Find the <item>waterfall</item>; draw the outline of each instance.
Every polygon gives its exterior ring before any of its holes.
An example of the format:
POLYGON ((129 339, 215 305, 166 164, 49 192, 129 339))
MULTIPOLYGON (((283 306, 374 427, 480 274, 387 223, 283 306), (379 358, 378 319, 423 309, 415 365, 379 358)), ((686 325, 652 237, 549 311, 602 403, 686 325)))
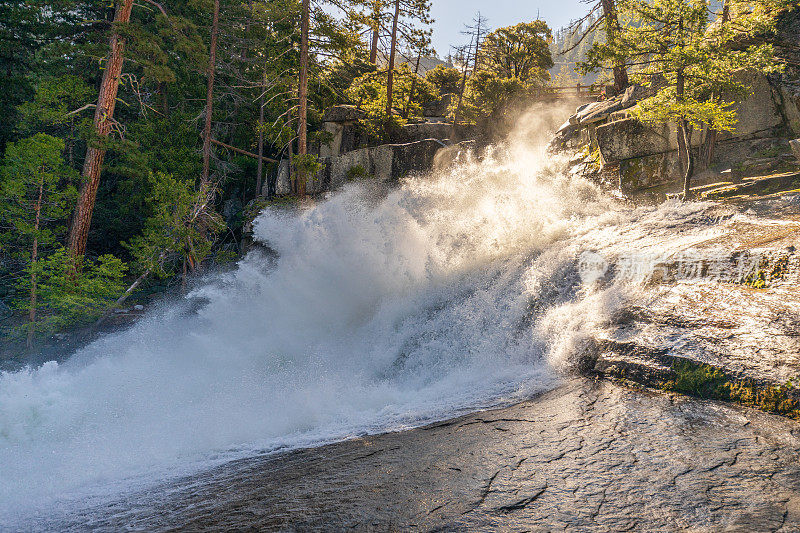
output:
POLYGON ((182 302, 161 305, 129 330, 100 338, 65 361, 0 375, 0 524, 57 505, 79 505, 82 498, 95 498, 250 455, 320 444, 365 434, 407 428, 473 410, 511 402, 553 387, 585 342, 610 314, 636 293, 614 285, 601 288, 582 285, 575 263, 581 251, 630 246, 664 247, 664 235, 679 222, 699 235, 708 230, 691 222, 703 209, 696 204, 634 209, 621 205, 594 185, 565 172, 566 161, 543 151, 546 126, 532 113, 510 140, 478 157, 467 153, 427 175, 406 178, 389 191, 358 182, 302 211, 266 210, 255 222, 255 237, 277 253, 277 257, 254 250, 230 272, 210 276, 182 302))

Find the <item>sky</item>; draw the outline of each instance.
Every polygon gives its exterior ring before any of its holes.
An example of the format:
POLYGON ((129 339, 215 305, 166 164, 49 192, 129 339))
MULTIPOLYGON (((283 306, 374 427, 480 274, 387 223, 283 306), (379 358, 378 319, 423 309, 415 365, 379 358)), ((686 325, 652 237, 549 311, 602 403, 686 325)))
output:
POLYGON ((579 0, 534 0, 432 0, 432 15, 435 20, 433 27, 433 44, 439 57, 446 56, 451 45, 459 45, 469 41, 469 37, 460 34, 465 24, 470 23, 477 12, 488 19, 488 28, 493 29, 525 21, 535 20, 538 14, 554 30, 564 26, 572 20, 582 17, 588 10, 588 5, 579 0))

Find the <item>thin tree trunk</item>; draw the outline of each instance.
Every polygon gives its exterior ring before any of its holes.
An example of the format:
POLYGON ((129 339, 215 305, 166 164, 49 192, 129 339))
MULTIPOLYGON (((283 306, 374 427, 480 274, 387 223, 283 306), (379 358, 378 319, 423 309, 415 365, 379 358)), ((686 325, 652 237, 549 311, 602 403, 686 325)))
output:
MULTIPOLYGON (((456 108, 453 127, 453 141, 456 137, 456 128, 460 119, 460 115, 463 101, 463 95, 465 90, 467 77, 469 57, 466 57, 463 72, 458 101, 456 108)), ((473 75, 478 69, 478 64, 480 45, 481 32, 483 20, 479 11, 478 15, 475 39, 475 49, 473 57, 473 75)))
MULTIPOLYGON (((73 217, 67 247, 76 259, 84 255, 100 178, 101 169, 106 150, 105 142, 111 130, 120 78, 124 60, 123 54, 125 41, 114 29, 110 39, 110 52, 103 75, 93 122, 93 133, 95 138, 89 142, 82 172, 83 181, 73 217)), ((114 19, 114 27, 129 23, 134 0, 125 0, 118 6, 114 19)))
POLYGON ((290 186, 295 194, 297 193, 297 179, 296 172, 294 172, 293 156, 294 156, 293 147, 294 139, 288 143, 287 149, 288 167, 288 177, 290 186), (294 179, 292 179, 293 172, 294 174, 294 179))
MULTIPOLYGON (((691 179, 694 173, 694 160, 691 143, 691 131, 685 117, 681 117, 678 126, 678 141, 679 149, 685 163, 684 182, 683 188, 684 192, 683 198, 687 202, 691 197, 691 179)), ((676 78, 676 95, 679 102, 682 101, 685 94, 685 75, 683 70, 678 70, 676 78)), ((683 26, 681 23, 679 31, 683 32, 683 26)))
POLYGON ((409 95, 406 107, 404 113, 404 118, 407 119, 410 113, 410 110, 416 90, 421 57, 421 50, 420 50, 417 58, 413 77, 409 95))
POLYGON ((387 87, 387 96, 386 113, 387 117, 390 117, 392 113, 393 86, 395 61, 397 38, 397 34, 400 6, 400 0, 395 0, 395 8, 393 20, 393 24, 391 38, 391 43, 388 70, 387 87))
MULTIPOLYGON (((703 146, 702 152, 701 163, 705 169, 710 167, 713 161, 718 136, 718 132, 716 129, 709 127, 703 146)), ((723 2, 723 8, 721 16, 721 25, 724 27, 730 20, 730 4, 729 0, 723 2)))
POLYGON ((183 260, 182 270, 181 283, 181 292, 185 295, 187 291, 187 261, 185 257, 183 260))
POLYGON ((203 184, 208 184, 210 177, 211 137, 211 130, 213 110, 213 93, 215 74, 216 53, 219 25, 219 18, 220 4, 219 0, 214 0, 214 8, 212 20, 210 48, 206 102, 205 109, 205 119, 203 139, 203 166, 201 180, 203 184))
POLYGON ((75 136, 75 132, 74 119, 70 117, 70 129, 69 133, 67 146, 68 154, 68 163, 70 168, 74 168, 74 152, 75 136))
POLYGON ((691 141, 692 132, 688 125, 686 120, 682 118, 679 130, 679 146, 682 145, 686 167, 684 177, 684 200, 688 200, 691 199, 691 180, 694 174, 694 156, 692 152, 691 141))
MULTIPOLYGON (((614 0, 601 0, 603 10, 605 19, 606 35, 608 42, 611 43, 614 38, 619 26, 614 0)), ((629 79, 626 67, 624 65, 615 65, 613 69, 614 79, 614 89, 616 94, 621 94, 629 85, 629 79)))
MULTIPOLYGON (((302 156, 307 154, 307 105, 308 81, 309 37, 310 0, 302 0, 301 44, 300 55, 299 94, 299 106, 298 110, 299 116, 298 155, 302 156)), ((305 169, 301 168, 297 175, 297 193, 300 198, 305 197, 306 187, 306 180, 305 169)))
POLYGON ((41 212, 43 196, 44 177, 43 172, 40 178, 37 202, 35 208, 34 238, 33 242, 31 260, 31 283, 29 317, 29 326, 27 340, 27 347, 32 348, 34 339, 37 308, 37 288, 36 265, 38 257, 38 233, 40 225, 41 212))
POLYGON ((381 8, 382 7, 380 1, 374 0, 373 3, 373 11, 372 16, 373 22, 372 35, 370 49, 370 64, 377 65, 377 57, 380 34, 381 8))
POLYGON ((370 48, 370 63, 376 66, 377 62, 377 56, 379 40, 379 29, 372 29, 372 36, 370 48))
POLYGON ((456 137, 456 129, 460 120, 460 117, 463 100, 463 96, 465 91, 468 71, 468 55, 465 59, 462 71, 462 77, 459 89, 458 100, 453 120, 453 141, 456 137))
POLYGON ((169 114, 169 109, 167 92, 167 83, 162 81, 158 85, 158 90, 162 111, 163 116, 168 118, 169 114))
POLYGON ((256 197, 262 196, 262 182, 264 164, 263 166, 264 136, 264 106, 264 94, 266 90, 266 71, 264 74, 264 83, 259 101, 258 141, 258 161, 257 166, 256 197))

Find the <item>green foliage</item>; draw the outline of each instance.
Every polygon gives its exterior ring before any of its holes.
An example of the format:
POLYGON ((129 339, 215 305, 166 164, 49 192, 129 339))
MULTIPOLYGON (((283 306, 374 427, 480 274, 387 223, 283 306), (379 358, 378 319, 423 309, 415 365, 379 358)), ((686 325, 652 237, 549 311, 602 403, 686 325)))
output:
POLYGON ((517 105, 522 104, 528 99, 541 94, 543 90, 542 86, 538 80, 526 82, 516 77, 503 77, 494 72, 482 70, 470 77, 467 83, 462 106, 463 117, 467 122, 480 124, 489 121, 500 121, 517 105))
POLYGON ((497 30, 487 35, 479 56, 478 69, 467 81, 462 104, 461 115, 466 122, 480 125, 485 128, 504 123, 508 113, 529 99, 543 93, 545 84, 551 79, 547 70, 553 66, 552 56, 547 42, 552 36, 550 29, 543 21, 538 20, 530 23, 522 23, 497 30))
POLYGON ((440 96, 448 94, 456 94, 460 92, 460 88, 463 75, 460 71, 453 67, 450 67, 444 64, 440 64, 426 74, 426 79, 436 90, 440 96))
POLYGON ((605 22, 599 19, 603 14, 591 14, 584 20, 579 21, 555 31, 550 46, 555 65, 551 72, 553 76, 554 86, 568 86, 575 85, 579 82, 585 85, 591 85, 598 82, 598 75, 594 73, 577 74, 576 70, 578 62, 585 60, 587 54, 595 42, 604 42, 605 34, 602 27, 605 22))
MULTIPOLYGON (((404 117, 409 118, 422 116, 422 107, 425 103, 435 100, 439 94, 434 85, 426 78, 414 73, 408 63, 403 63, 395 69, 393 88, 393 99, 396 108, 400 109, 404 117)), ((347 97, 371 116, 377 116, 385 113, 387 92, 386 86, 388 77, 386 71, 367 73, 355 79, 347 92, 347 97)))
POLYGON ((395 69, 393 89, 395 107, 401 109, 401 115, 386 116, 387 80, 387 72, 369 72, 355 79, 347 92, 348 98, 366 112, 367 118, 362 121, 362 125, 372 142, 380 143, 396 141, 400 137, 402 127, 409 118, 422 117, 423 104, 435 100, 439 95, 434 85, 426 78, 414 73, 406 62, 395 69))
MULTIPOLYGON (((36 276, 38 297, 36 322, 8 332, 13 336, 28 333, 31 327, 36 335, 46 335, 73 327, 91 324, 103 315, 114 303, 122 291, 124 285, 123 278, 128 266, 112 255, 102 255, 95 261, 84 259, 79 270, 75 271, 73 258, 67 249, 60 247, 46 257, 28 266, 25 273, 17 285, 18 292, 26 294, 31 290, 30 282, 32 274, 36 276)), ((30 301, 27 297, 18 299, 12 302, 12 308, 27 315, 30 308, 30 301)))
POLYGON ((501 28, 487 35, 480 53, 480 69, 492 72, 499 77, 509 79, 516 79, 525 84, 535 83, 541 85, 550 79, 547 70, 553 67, 553 61, 548 41, 552 39, 552 32, 544 21, 537 20, 529 23, 520 23, 513 26, 501 28))
POLYGON ((77 179, 77 173, 65 165, 61 155, 64 148, 63 140, 42 133, 8 144, 3 165, 0 169, 0 251, 4 256, 14 258, 20 261, 30 261, 32 244, 36 238, 39 247, 44 249, 55 244, 65 231, 65 225, 76 198, 76 189, 71 183, 77 179), (37 205, 40 207, 37 227, 37 205))
POLYGON ((783 0, 762 0, 758 2, 727 1, 731 20, 723 20, 721 13, 715 13, 713 4, 700 0, 628 0, 619 3, 620 14, 633 22, 615 33, 613 41, 595 43, 581 69, 585 71, 608 69, 621 62, 632 61, 640 68, 631 74, 632 81, 657 88, 655 95, 641 102, 635 112, 637 117, 648 123, 685 122, 696 128, 708 126, 720 131, 735 131, 736 116, 731 107, 734 98, 749 94, 750 89, 745 78, 736 75, 745 72, 775 73, 781 68, 775 59, 772 45, 753 39, 774 27, 776 10, 787 3, 783 0))
POLYGON ((359 164, 352 167, 347 171, 346 178, 347 181, 357 181, 365 179, 369 177, 369 173, 363 166, 359 164))
MULTIPOLYGON (((35 274, 37 281, 38 302, 36 322, 10 332, 17 335, 28 332, 32 326, 36 335, 50 334, 73 327, 91 324, 103 315, 114 303, 121 293, 124 285, 123 278, 127 267, 125 263, 111 255, 103 255, 95 261, 84 259, 80 270, 76 272, 70 252, 60 246, 56 251, 36 263, 28 265, 25 275, 18 284, 18 290, 26 294, 30 291, 31 274, 35 274)), ((27 314, 30 304, 28 298, 20 298, 13 302, 13 309, 27 314)))
POLYGON ((679 361, 675 360, 671 368, 675 378, 663 384, 663 389, 703 398, 737 402, 749 406, 796 419, 800 418, 800 403, 797 398, 796 388, 790 379, 785 385, 774 386, 759 384, 749 379, 736 379, 717 367, 685 360, 679 361))
POLYGON ((297 172, 307 176, 313 176, 322 170, 323 165, 314 154, 295 154, 292 159, 292 163, 297 172))
POLYGON ((95 99, 95 91, 84 79, 72 74, 65 74, 60 76, 44 78, 38 82, 33 100, 26 102, 19 106, 20 123, 18 127, 24 132, 32 132, 43 128, 75 125, 79 125, 81 130, 85 129, 93 112, 73 113, 87 103, 95 99))
POLYGON ((212 190, 202 187, 195 187, 194 183, 177 179, 171 175, 162 173, 152 173, 149 178, 152 192, 148 199, 149 206, 153 215, 146 221, 142 235, 132 238, 129 244, 124 244, 135 259, 138 272, 149 272, 160 277, 167 277, 175 274, 177 267, 185 262, 193 268, 200 264, 210 253, 217 237, 225 226, 218 214, 214 212, 211 203, 214 195, 212 190))

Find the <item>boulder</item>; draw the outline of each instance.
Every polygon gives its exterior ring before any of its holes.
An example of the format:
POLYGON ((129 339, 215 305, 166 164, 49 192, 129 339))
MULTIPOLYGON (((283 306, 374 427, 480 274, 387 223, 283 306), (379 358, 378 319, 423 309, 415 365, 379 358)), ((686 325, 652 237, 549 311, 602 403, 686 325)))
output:
POLYGON ((275 193, 278 195, 289 195, 292 191, 292 185, 290 180, 289 163, 288 159, 283 159, 279 164, 276 183, 276 189, 275 193))
MULTIPOLYGON (((604 162, 615 162, 678 150, 677 135, 677 127, 673 124, 656 127, 646 125, 636 119, 631 118, 612 122, 597 127, 595 135, 597 144, 604 162)), ((692 137, 692 146, 699 146, 702 142, 702 135, 696 132, 692 137)))
POLYGON ((621 102, 622 107, 624 110, 633 106, 643 99, 652 96, 654 92, 651 87, 646 87, 639 85, 632 85, 627 88, 623 94, 621 102))
POLYGON ((399 179, 410 173, 427 171, 432 168, 436 154, 445 144, 435 139, 427 139, 422 141, 400 144, 389 144, 355 150, 327 160, 322 177, 318 176, 316 180, 322 183, 328 188, 333 189, 341 186, 356 175, 366 175, 382 181, 390 181, 399 179))
POLYGON ((606 120, 611 113, 618 111, 622 109, 622 100, 620 96, 612 99, 591 104, 576 115, 578 123, 582 126, 599 122, 606 120))
POLYGON ((796 135, 800 135, 800 88, 796 93, 786 85, 782 85, 780 89, 781 93, 782 107, 783 113, 787 121, 790 128, 796 135))
POLYGON ((452 124, 441 122, 426 122, 422 123, 411 123, 403 126, 403 135, 408 142, 413 142, 428 139, 448 139, 452 138, 453 128, 452 124))
POLYGON ((797 139, 789 141, 792 151, 794 154, 799 163, 800 161, 800 139, 797 139))
MULTIPOLYGON (((741 73, 742 80, 751 87, 752 93, 744 99, 739 98, 732 108, 737 114, 737 121, 734 132, 721 135, 720 139, 736 137, 760 137, 771 136, 774 130, 784 125, 784 120, 781 114, 779 104, 776 100, 776 95, 766 76, 762 74, 750 73, 741 73)), ((730 100, 736 100, 736 95, 729 95, 730 100)))
POLYGON ((682 171, 677 151, 630 159, 620 162, 619 174, 620 178, 619 185, 620 192, 626 196, 644 191, 661 185, 665 185, 680 179, 682 171))
POLYGON ((450 107, 453 95, 451 94, 446 94, 434 101, 425 103, 423 106, 423 117, 443 117, 447 116, 449 107, 450 107))
POLYGON ((327 109, 324 114, 322 120, 324 122, 344 123, 357 121, 366 117, 366 113, 355 106, 351 105, 338 105, 327 109))

